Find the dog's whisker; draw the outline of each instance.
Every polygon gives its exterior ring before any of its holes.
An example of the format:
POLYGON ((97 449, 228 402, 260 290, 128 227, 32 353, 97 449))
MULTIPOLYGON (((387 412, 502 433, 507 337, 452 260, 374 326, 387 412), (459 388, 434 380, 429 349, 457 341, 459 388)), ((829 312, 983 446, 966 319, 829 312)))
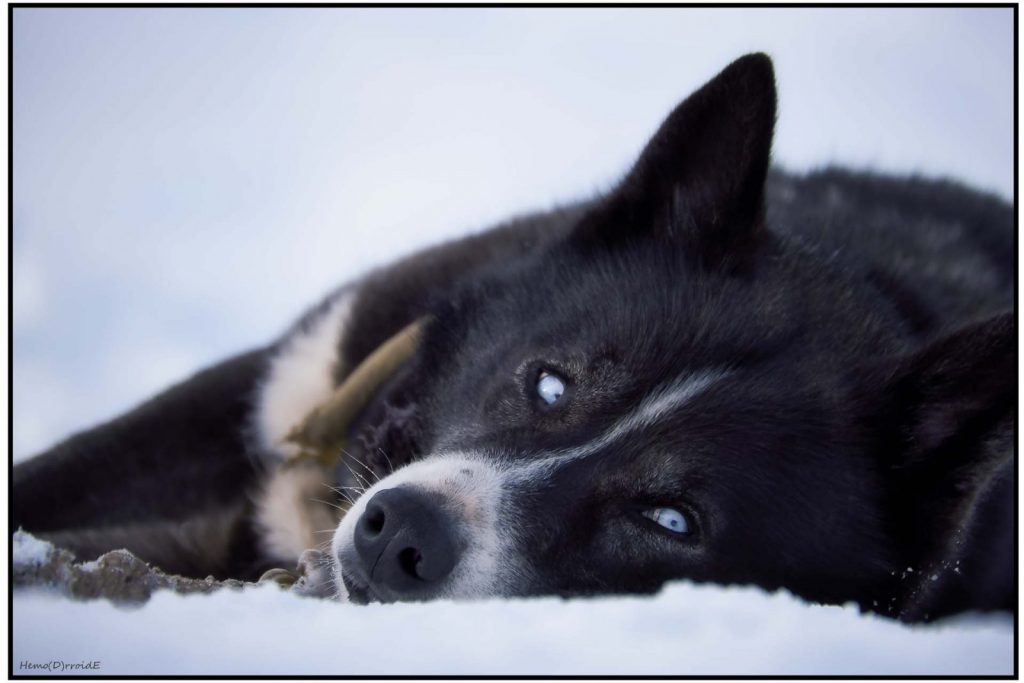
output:
POLYGON ((375 477, 378 482, 380 478, 379 474, 360 459, 354 455, 350 455, 355 462, 361 466, 368 472, 375 477))
POLYGON ((356 463, 362 467, 379 481, 380 479, 379 475, 371 468, 369 467, 362 461, 357 457, 342 448, 342 452, 349 458, 356 463))
MULTIPOLYGON (((370 488, 372 485, 365 477, 361 475, 352 468, 347 459, 342 459, 342 461, 351 474, 355 477, 358 482, 362 482, 365 488, 370 488)), ((356 460, 353 456, 343 449, 342 452, 349 456, 352 460, 356 460)))
POLYGON ((365 489, 371 486, 370 482, 354 470, 348 463, 343 461, 346 467, 356 480, 363 483, 365 489))
POLYGON ((333 487, 329 487, 332 492, 348 501, 350 503, 354 503, 355 499, 352 494, 346 491, 337 489, 333 487))
POLYGON ((363 487, 335 486, 331 486, 325 483, 324 485, 335 494, 342 497, 354 506, 356 500, 367 490, 363 487))
POLYGON ((316 502, 322 503, 329 506, 344 512, 347 512, 348 508, 345 508, 334 503, 320 499, 311 497, 309 500, 316 502))
POLYGON ((330 485, 325 482, 321 482, 324 487, 328 488, 332 492, 342 497, 346 500, 351 504, 355 504, 355 501, 351 495, 342 490, 339 490, 339 488, 330 485))
POLYGON ((389 473, 393 473, 395 470, 394 466, 392 462, 383 448, 379 447, 377 449, 383 456, 387 462, 389 467, 389 473))

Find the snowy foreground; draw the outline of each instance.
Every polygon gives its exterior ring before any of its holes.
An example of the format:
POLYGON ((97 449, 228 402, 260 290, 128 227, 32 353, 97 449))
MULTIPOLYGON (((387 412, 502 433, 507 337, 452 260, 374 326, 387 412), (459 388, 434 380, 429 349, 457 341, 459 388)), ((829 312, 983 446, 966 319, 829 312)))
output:
POLYGON ((192 596, 160 591, 141 607, 123 608, 106 601, 78 602, 36 588, 15 591, 13 657, 15 674, 34 673, 20 668, 22 662, 100 662, 94 674, 320 674, 324 675, 513 674, 813 674, 1011 674, 1013 669, 1013 621, 1007 617, 964 617, 942 624, 914 628, 858 613, 855 608, 808 605, 785 593, 769 594, 753 588, 725 588, 677 583, 656 596, 564 601, 552 598, 474 602, 355 606, 296 596, 271 584, 192 596))

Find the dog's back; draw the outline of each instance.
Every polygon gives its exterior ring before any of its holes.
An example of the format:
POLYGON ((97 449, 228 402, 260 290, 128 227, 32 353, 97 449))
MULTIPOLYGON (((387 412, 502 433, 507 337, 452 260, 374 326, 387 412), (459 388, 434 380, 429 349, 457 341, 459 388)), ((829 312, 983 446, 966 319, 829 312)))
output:
POLYGON ((896 177, 834 169, 798 176, 777 172, 768 177, 768 224, 778 233, 794 237, 825 259, 862 269, 881 290, 899 304, 904 317, 922 336, 1014 307, 1013 208, 997 197, 976 191, 952 181, 896 177))

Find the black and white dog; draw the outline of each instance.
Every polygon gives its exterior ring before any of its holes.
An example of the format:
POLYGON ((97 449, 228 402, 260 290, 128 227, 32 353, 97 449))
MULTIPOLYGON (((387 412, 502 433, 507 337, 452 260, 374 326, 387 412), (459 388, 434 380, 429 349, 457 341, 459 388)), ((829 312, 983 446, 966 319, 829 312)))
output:
POLYGON ((337 590, 356 601, 454 597, 652 592, 671 579, 784 588, 815 602, 844 603, 911 621, 967 610, 1016 609, 1014 405, 1016 370, 1013 208, 954 183, 827 170, 799 177, 768 169, 777 102, 772 65, 763 54, 741 58, 673 110, 616 190, 590 201, 518 220, 415 255, 338 289, 275 343, 207 369, 114 421, 74 436, 13 470, 12 523, 89 557, 121 546, 172 572, 248 578, 326 545, 337 590))

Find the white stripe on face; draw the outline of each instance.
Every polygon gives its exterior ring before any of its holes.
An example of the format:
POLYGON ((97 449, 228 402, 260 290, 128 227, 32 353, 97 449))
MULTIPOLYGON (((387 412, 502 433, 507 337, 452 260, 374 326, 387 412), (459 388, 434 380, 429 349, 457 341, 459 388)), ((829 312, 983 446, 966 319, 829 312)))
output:
POLYGON ((528 465, 526 476, 530 478, 543 475, 560 466, 583 458, 598 452, 631 433, 654 425, 686 404, 708 388, 728 375, 729 371, 709 369, 674 381, 655 390, 646 396, 634 409, 594 440, 576 447, 552 451, 544 458, 528 465))

